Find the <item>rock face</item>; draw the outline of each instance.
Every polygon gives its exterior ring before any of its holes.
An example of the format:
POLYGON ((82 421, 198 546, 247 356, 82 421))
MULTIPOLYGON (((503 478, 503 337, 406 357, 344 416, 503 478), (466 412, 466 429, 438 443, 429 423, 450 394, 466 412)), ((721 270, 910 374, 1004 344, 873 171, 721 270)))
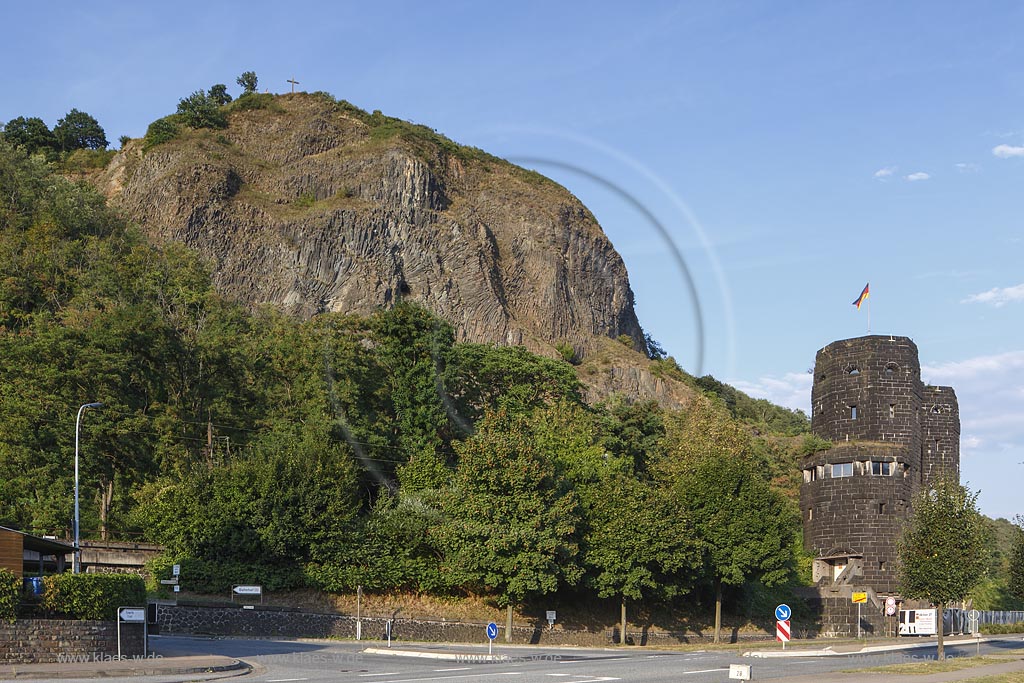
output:
POLYGON ((209 259, 217 289, 246 305, 272 304, 301 317, 327 311, 367 314, 402 297, 419 302, 452 323, 460 340, 520 345, 551 356, 555 343, 569 343, 584 357, 600 338, 631 337, 635 349, 643 349, 643 334, 633 308, 633 298, 624 264, 588 210, 566 190, 549 180, 473 149, 457 146, 426 128, 364 112, 322 96, 297 94, 263 99, 263 108, 234 110, 224 131, 190 131, 144 152, 138 141, 117 157, 99 182, 114 202, 156 239, 183 242, 209 259))

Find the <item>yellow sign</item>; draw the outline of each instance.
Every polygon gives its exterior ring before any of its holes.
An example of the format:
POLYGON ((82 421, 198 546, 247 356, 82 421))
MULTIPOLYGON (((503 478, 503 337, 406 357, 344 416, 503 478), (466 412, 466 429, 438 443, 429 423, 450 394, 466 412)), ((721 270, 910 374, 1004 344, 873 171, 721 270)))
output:
POLYGON ((852 603, 856 604, 865 603, 867 602, 867 592, 852 592, 852 603))

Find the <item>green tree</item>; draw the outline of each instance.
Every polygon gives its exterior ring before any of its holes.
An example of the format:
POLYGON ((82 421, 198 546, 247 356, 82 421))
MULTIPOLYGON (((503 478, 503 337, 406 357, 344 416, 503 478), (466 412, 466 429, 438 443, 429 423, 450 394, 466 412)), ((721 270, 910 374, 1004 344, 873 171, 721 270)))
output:
POLYGON ((232 96, 227 91, 227 86, 223 84, 215 84, 208 90, 208 97, 219 106, 226 105, 232 101, 232 96))
POLYGON ((704 570, 713 582, 715 598, 715 643, 720 641, 723 586, 738 587, 751 579, 769 586, 778 585, 790 577, 794 569, 793 540, 798 528, 797 513, 781 493, 770 486, 765 464, 754 457, 750 434, 707 401, 696 400, 687 411, 669 422, 667 437, 667 455, 661 467, 680 504, 693 521, 703 560, 704 570))
POLYGON ((58 150, 59 144, 55 135, 42 120, 36 117, 17 117, 6 124, 3 131, 3 138, 13 145, 23 147, 29 155, 39 152, 51 154, 58 150))
POLYGON ((184 124, 193 128, 223 128, 227 126, 227 120, 217 101, 202 90, 198 90, 186 98, 181 99, 178 104, 177 113, 184 124))
POLYGON ((105 136, 105 132, 96 119, 89 114, 73 108, 54 127, 53 132, 62 151, 69 152, 78 149, 105 149, 109 144, 105 136))
POLYGON ((236 79, 236 83, 243 88, 243 94, 251 94, 257 92, 258 83, 257 74, 253 71, 245 71, 236 79))
POLYGON ((976 506, 977 494, 953 480, 941 480, 934 483, 931 488, 922 491, 915 501, 911 518, 898 545, 898 580, 901 591, 909 598, 929 600, 937 605, 938 645, 938 659, 945 658, 942 628, 944 606, 951 602, 965 599, 983 578, 986 559, 986 530, 983 518, 976 506))
POLYGON ((459 461, 451 493, 444 498, 443 509, 448 519, 446 534, 447 566, 456 584, 497 595, 498 604, 508 609, 507 640, 511 639, 512 607, 530 597, 553 593, 563 586, 573 586, 581 578, 576 537, 578 518, 577 501, 567 481, 558 476, 555 465, 533 441, 529 417, 500 411, 486 415, 472 437, 456 445, 459 461))
POLYGON ((639 601, 650 597, 672 598, 689 590, 693 573, 700 563, 700 553, 694 538, 693 526, 682 509, 665 489, 635 478, 624 472, 609 468, 604 470, 598 480, 580 489, 579 496, 584 502, 584 519, 583 556, 591 584, 602 598, 619 596, 620 600, 621 644, 626 644, 628 631, 627 600, 639 601))
POLYGON ((1024 517, 1018 515, 1016 519, 1014 539, 1009 561, 1009 592, 1017 599, 1024 600, 1024 517))

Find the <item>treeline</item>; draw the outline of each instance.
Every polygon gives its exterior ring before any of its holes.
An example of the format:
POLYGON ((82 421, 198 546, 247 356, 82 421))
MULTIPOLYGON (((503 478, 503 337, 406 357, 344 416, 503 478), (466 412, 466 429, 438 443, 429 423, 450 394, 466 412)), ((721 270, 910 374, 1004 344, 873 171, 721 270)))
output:
POLYGON ((799 545, 797 508, 777 487, 801 443, 759 439, 714 402, 698 397, 685 413, 665 413, 656 404, 612 398, 597 407, 583 404, 573 366, 516 348, 456 343, 450 326, 407 302, 365 318, 329 314, 301 323, 268 310, 251 313, 218 297, 203 266, 184 248, 152 246, 106 207, 101 195, 52 173, 45 159, 0 143, 0 524, 64 535, 71 529, 75 413, 81 404, 100 401, 104 407, 85 412, 81 425, 82 527, 101 535, 131 535, 168 545, 168 558, 185 564, 193 587, 219 591, 231 583, 256 581, 272 588, 312 586, 331 591, 404 589, 443 594, 485 594, 509 605, 557 591, 579 591, 634 600, 694 593, 720 595, 755 580, 769 585, 791 580, 799 545))

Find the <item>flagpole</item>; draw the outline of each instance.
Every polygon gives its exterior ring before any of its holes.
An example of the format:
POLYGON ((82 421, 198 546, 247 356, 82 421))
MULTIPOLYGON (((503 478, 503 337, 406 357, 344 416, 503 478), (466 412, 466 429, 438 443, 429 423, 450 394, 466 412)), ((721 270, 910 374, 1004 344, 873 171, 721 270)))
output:
POLYGON ((871 336, 870 335, 871 331, 871 298, 869 294, 868 299, 867 324, 867 335, 871 336))

